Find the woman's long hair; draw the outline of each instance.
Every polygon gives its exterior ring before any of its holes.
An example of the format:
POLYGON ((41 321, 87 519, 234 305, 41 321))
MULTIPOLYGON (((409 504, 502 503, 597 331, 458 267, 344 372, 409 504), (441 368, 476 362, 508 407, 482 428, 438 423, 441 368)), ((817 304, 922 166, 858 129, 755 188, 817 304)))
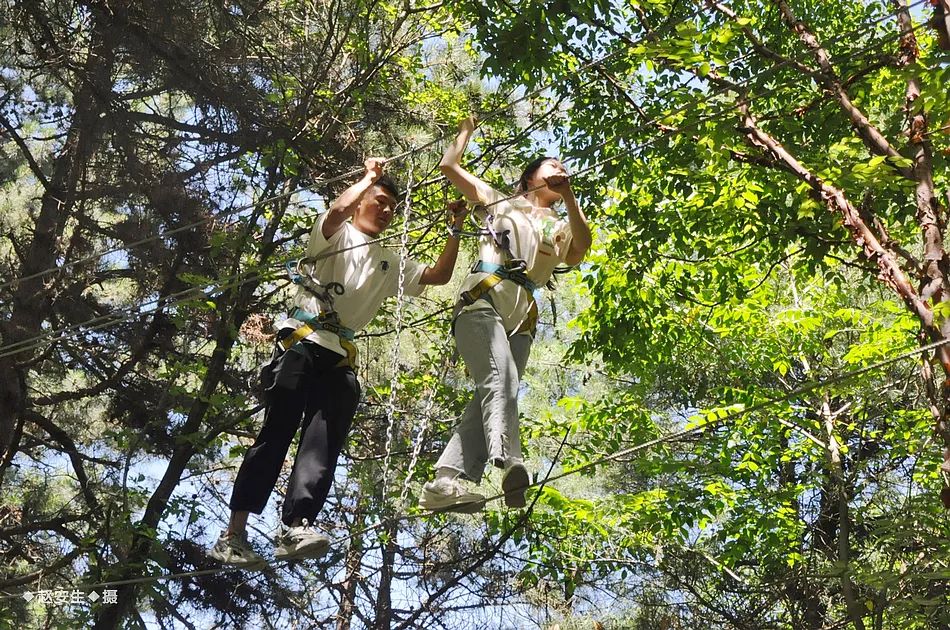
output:
POLYGON ((526 165, 520 178, 517 183, 515 192, 521 193, 528 191, 528 183, 531 178, 544 162, 551 160, 557 161, 558 158, 547 156, 543 156, 535 159, 526 165))

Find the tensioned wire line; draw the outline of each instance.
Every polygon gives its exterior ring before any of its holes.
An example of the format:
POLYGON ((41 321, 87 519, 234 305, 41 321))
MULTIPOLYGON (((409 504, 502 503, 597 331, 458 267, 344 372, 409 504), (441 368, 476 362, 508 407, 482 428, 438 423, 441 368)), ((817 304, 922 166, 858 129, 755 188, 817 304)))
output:
MULTIPOLYGON (((274 271, 251 270, 239 272, 208 283, 200 287, 192 287, 170 295, 146 301, 135 306, 116 310, 107 314, 57 330, 53 330, 19 342, 0 346, 0 358, 21 353, 41 346, 45 341, 54 342, 78 336, 78 334, 102 329, 161 308, 178 305, 197 299, 210 298, 210 292, 232 288, 261 279, 271 279, 279 274, 275 268, 283 269, 286 261, 279 261, 270 264, 275 267, 274 271)), ((345 252, 400 237, 401 233, 397 232, 389 235, 366 240, 362 243, 308 257, 310 261, 316 262, 345 252)), ((426 230, 445 220, 441 217, 414 229, 426 230)), ((431 313, 426 319, 436 315, 431 313)))
MULTIPOLYGON (((108 255, 133 249, 142 245, 224 218, 238 214, 311 189, 316 186, 323 186, 343 181, 364 172, 364 168, 360 167, 326 179, 320 179, 306 186, 299 187, 293 190, 270 196, 260 200, 231 209, 225 212, 170 229, 160 233, 147 237, 66 263, 58 267, 54 267, 25 276, 21 278, 16 278, 0 284, 0 290, 33 279, 62 271, 89 262, 95 261, 108 255)), ((397 161, 409 155, 429 148, 441 140, 441 136, 422 145, 415 147, 389 158, 389 160, 397 161)))
MULTIPOLYGON (((943 340, 847 374, 837 376, 815 384, 798 389, 783 397, 767 401, 692 428, 666 435, 621 451, 606 456, 556 476, 549 480, 556 480, 588 469, 602 463, 624 457, 659 444, 676 440, 705 431, 708 428, 718 426, 740 415, 761 409, 771 404, 787 400, 792 396, 811 391, 819 387, 843 381, 908 357, 923 353, 947 343, 949 340, 943 340)), ((82 587, 87 589, 105 586, 136 583, 211 574, 236 569, 230 567, 161 576, 149 576, 130 580, 105 583, 82 587)), ((334 542, 340 542, 364 532, 356 532, 334 542)), ((501 494, 488 498, 485 502, 497 500, 505 495, 501 494)), ((603 162, 608 162, 621 156, 617 155, 603 162)), ((417 518, 425 515, 416 515, 402 518, 417 518)), ((16 597, 16 595, 7 595, 2 598, 16 597)), ((378 528, 380 523, 371 528, 378 528)), ((195 288, 188 291, 193 292, 195 288)))
MULTIPOLYGON (((701 119, 688 126, 672 130, 661 135, 651 141, 646 142, 609 157, 582 170, 575 173, 575 175, 589 172, 623 156, 634 152, 651 145, 662 138, 667 137, 699 125, 704 122, 718 118, 714 115, 710 115, 705 120, 701 119)), ((635 133, 655 126, 656 124, 664 119, 682 112, 700 102, 708 102, 714 97, 731 90, 733 88, 727 86, 706 93, 703 98, 683 105, 683 106, 665 114, 663 118, 651 120, 630 132, 635 133)), ((892 17, 904 9, 899 9, 898 11, 882 16, 868 24, 855 29, 848 33, 843 33, 825 43, 826 46, 851 35, 892 17)), ((741 83, 737 85, 742 86, 746 86, 754 80, 760 79, 764 76, 775 72, 790 62, 796 61, 795 57, 789 57, 789 58, 772 66, 741 83)), ((4 346, 0 346, 0 351, 7 351, 3 354, 0 354, 0 358, 9 355, 11 350, 20 346, 25 346, 36 340, 42 340, 49 336, 50 333, 45 333, 32 338, 4 346)), ((320 257, 316 257, 317 260, 349 250, 368 245, 374 242, 380 242, 394 237, 389 236, 371 240, 366 243, 335 251, 320 257)), ((266 199, 250 205, 238 209, 238 211, 273 201, 306 189, 305 187, 297 190, 270 197, 266 199)), ((389 159, 395 160, 404 158, 437 142, 440 139, 436 139, 419 147, 411 148, 389 159)), ((862 51, 848 53, 848 57, 852 57, 855 54, 861 54, 887 40, 886 36, 885 38, 866 47, 862 51)), ((519 193, 493 202, 484 206, 489 207, 515 198, 525 193, 519 193)), ((333 181, 351 176, 360 172, 360 168, 332 179, 333 181)), ((202 220, 189 226, 182 226, 174 229, 180 231, 206 222, 206 220, 202 220)), ((497 113, 517 103, 518 99, 503 107, 497 109, 492 113, 497 113)), ((143 243, 160 237, 163 235, 157 235, 146 239, 142 239, 136 243, 143 243)), ((776 87, 761 94, 756 98, 761 98, 769 93, 779 91, 776 87)), ((741 56, 737 59, 735 59, 717 68, 720 69, 745 57, 741 56)), ((612 140, 607 140, 591 147, 594 148, 608 144, 612 140)), ((683 86, 679 86, 668 91, 665 95, 669 95, 681 88, 683 86)), ((925 2, 927 0, 918 0, 918 3, 913 3, 907 7, 909 9, 918 4, 925 2)), ((603 61, 601 59, 587 63, 588 67, 603 61)), ((529 192, 540 189, 540 186, 523 192, 529 192)), ((810 56, 810 51, 803 51, 805 57, 810 56)), ((688 20, 702 11, 689 15, 688 20)), ((127 248, 123 247, 111 251, 121 251, 127 248)), ((900 31, 897 36, 903 35, 906 31, 900 31)), ((523 97, 520 100, 530 97, 533 93, 523 97)), ((73 326, 81 326, 86 325, 86 323, 81 323, 73 326)), ((26 348, 22 349, 18 349, 17 353, 23 352, 26 348)), ((628 47, 632 45, 639 42, 632 42, 628 47)), ((422 228, 429 227, 437 222, 431 224, 422 228)), ((655 31, 650 37, 655 37, 655 31)), ((914 31, 917 27, 908 30, 914 31)), ((77 264, 82 261, 73 261, 77 264)), ((25 279, 13 280, 16 282, 25 279)), ((675 23, 677 25, 685 20, 675 23)), ((752 96, 747 99, 752 101, 752 96)), ((8 285, 0 285, 1 288, 8 285)), ((645 40, 645 37, 639 41, 645 40)), ((547 86, 540 90, 546 89, 547 86)), ((615 51, 612 55, 619 51, 615 51)), ((550 85, 554 85, 553 81, 550 85)), ((104 255, 111 252, 106 252, 104 255)))
MULTIPOLYGON (((223 213, 170 229, 164 232, 98 253, 65 263, 61 266, 51 268, 5 282, 0 284, 0 290, 16 284, 47 275, 102 258, 111 254, 131 249, 153 241, 173 235, 207 223, 252 209, 310 189, 318 185, 323 186, 345 180, 362 172, 362 168, 358 167, 339 175, 318 180, 310 184, 229 210, 223 213)), ((540 87, 483 115, 481 120, 489 120, 516 105, 540 94, 557 83, 560 79, 555 79, 540 87)), ((442 135, 424 144, 412 147, 397 155, 387 158, 387 162, 397 161, 425 150, 442 140, 442 135)), ((620 49, 577 67, 577 72, 601 64, 624 50, 620 49)), ((673 28, 701 14, 703 10, 698 10, 678 21, 669 23, 652 34, 673 28)), ((640 43, 649 38, 645 37, 632 43, 640 43)))
MULTIPOLYGON (((600 457, 529 485, 526 489, 537 488, 546 484, 587 471, 599 465, 633 455, 662 444, 672 442, 703 433, 712 428, 717 428, 745 415, 764 410, 772 406, 790 402, 800 395, 852 380, 856 378, 928 352, 950 343, 950 339, 946 339, 918 347, 854 370, 809 383, 785 393, 699 423, 695 426, 665 434, 630 447, 600 457)), ((228 566, 209 569, 161 575, 156 575, 76 586, 74 590, 88 590, 108 587, 188 578, 239 570, 252 570, 258 567, 241 567, 228 566)), ((336 545, 380 528, 394 521, 408 521, 421 519, 439 513, 431 512, 421 512, 414 514, 386 518, 375 524, 334 539, 330 543, 336 545)), ((506 494, 500 493, 486 498, 485 503, 493 502, 503 498, 506 494)), ((0 600, 22 597, 22 594, 2 594, 0 600)))
MULTIPOLYGON (((158 309, 179 305, 197 299, 209 299, 211 292, 220 291, 241 286, 250 282, 277 278, 284 267, 284 260, 272 264, 274 270, 260 270, 242 271, 198 287, 192 287, 164 297, 147 301, 130 308, 117 310, 107 314, 57 330, 53 330, 16 343, 0 346, 0 358, 18 354, 35 349, 47 342, 53 343, 105 328, 153 311, 158 309)), ((370 239, 363 243, 314 256, 310 260, 321 260, 340 253, 399 237, 399 232, 374 239, 370 239)), ((418 229, 423 229, 437 224, 443 221, 442 217, 418 229)))
MULTIPOLYGON (((574 173, 574 176, 592 171, 618 159, 653 145, 659 141, 698 127, 703 124, 721 118, 721 113, 714 112, 693 122, 662 133, 651 139, 610 156, 574 173)), ((723 93, 731 91, 736 87, 747 87, 749 82, 776 71, 794 59, 790 58, 774 65, 744 83, 722 87, 704 94, 704 98, 692 101, 666 114, 661 118, 655 119, 641 125, 629 133, 647 130, 655 126, 658 122, 703 102, 709 103, 711 99, 723 93)), ((0 358, 25 351, 39 346, 56 331, 51 331, 23 341, 0 347, 0 358)), ((880 45, 924 26, 915 26, 880 39, 858 51, 851 51, 845 56, 849 59, 875 49, 880 45)), ((398 237, 398 233, 366 241, 350 247, 323 253, 312 258, 319 260, 347 251, 398 237)), ((797 86, 795 82, 779 84, 756 95, 752 94, 745 97, 747 102, 773 95, 783 89, 797 86)), ((544 186, 539 186, 481 205, 486 208, 514 199, 532 191, 538 190, 544 186)), ((440 218, 418 229, 425 229, 434 225, 443 220, 440 218)), ((91 322, 82 322, 69 327, 77 329, 87 325, 91 322)), ((128 318, 120 317, 125 309, 115 312, 119 317, 115 322, 123 321, 128 318)), ((893 17, 891 13, 871 24, 893 17)), ((256 277, 252 274, 245 282, 253 281, 256 277)), ((864 30, 868 25, 864 25, 853 32, 864 30)), ((598 147, 610 142, 609 140, 593 146, 598 147)), ((94 319, 99 321, 110 316, 106 315, 94 319)), ((928 0, 918 0, 918 5, 928 0)), ((845 37, 850 34, 846 33, 839 37, 845 37)), ((190 289, 185 292, 190 293, 195 289, 190 289)), ((399 155, 408 155, 407 151, 399 155)), ((55 340, 67 337, 59 336, 55 340)), ((171 301, 167 305, 176 303, 171 301)))
MULTIPOLYGON (((59 330, 59 335, 50 337, 56 330, 17 343, 0 346, 1 358, 37 348, 47 339, 52 342, 75 337, 81 334, 103 329, 159 309, 182 304, 198 299, 210 299, 213 291, 234 288, 255 280, 271 279, 279 274, 275 271, 263 271, 257 270, 239 272, 199 287, 191 287, 177 293, 144 302, 131 309, 121 309, 59 330), (145 307, 151 307, 146 312, 145 307)), ((398 237, 399 233, 371 239, 366 242, 310 257, 310 261, 318 261, 343 252, 378 243, 398 237)), ((411 328, 447 310, 447 308, 407 324, 411 328)), ((440 218, 415 229, 425 230, 437 225, 441 220, 440 218)), ((284 262, 271 263, 275 268, 283 269, 284 262)))
MULTIPOLYGON (((662 124, 664 120, 693 108, 700 103, 711 104, 712 98, 732 91, 736 88, 749 88, 751 83, 771 75, 789 64, 803 61, 795 56, 790 56, 780 61, 747 79, 732 85, 722 86, 704 93, 704 98, 689 102, 671 111, 649 120, 622 135, 631 135, 662 124)), ((571 174, 572 177, 592 171, 622 157, 649 146, 661 140, 695 128, 704 123, 718 119, 720 115, 710 115, 683 126, 667 130, 652 139, 597 162, 571 174)), ((874 42, 857 51, 852 51, 830 60, 834 62, 875 51, 876 47, 893 39, 897 39, 909 33, 916 33, 918 29, 927 27, 924 23, 893 33, 874 42)), ((860 31, 895 17, 900 13, 926 3, 929 0, 916 0, 918 1, 881 16, 858 29, 839 35, 821 44, 825 48, 860 31)), ((545 183, 482 205, 486 208, 515 199, 529 192, 533 192, 545 188, 545 183)), ((784 83, 774 88, 768 89, 757 95, 744 96, 744 101, 749 102, 777 93, 780 88, 793 87, 797 84, 784 83)), ((585 149, 585 151, 603 147, 620 138, 622 134, 616 134, 610 138, 585 149)), ((745 58, 753 53, 748 53, 712 69, 717 71, 745 58)), ((656 97, 668 96, 687 85, 683 84, 656 97)), ((812 51, 807 50, 800 56, 806 59, 813 55, 812 51)))
MULTIPOLYGON (((714 114, 704 119, 700 119, 691 124, 670 131, 639 145, 600 161, 574 174, 576 175, 593 170, 623 156, 651 145, 662 139, 717 118, 714 114)), ((16 344, 0 347, 0 351, 4 351, 0 356, 0 358, 25 351, 31 348, 28 344, 32 341, 37 342, 31 347, 39 347, 52 333, 47 333, 16 344), (20 345, 28 346, 20 349, 20 345)), ((108 327, 114 324, 129 320, 143 313, 139 305, 139 310, 122 316, 120 311, 112 316, 106 315, 94 320, 98 323, 93 329, 85 329, 89 332, 108 327)), ((166 298, 162 306, 168 306, 208 296, 200 289, 192 288, 169 297, 181 296, 177 299, 166 298)), ((243 280, 238 280, 242 274, 235 274, 232 281, 218 287, 221 290, 245 284, 265 275, 259 272, 252 272, 243 280)), ((398 234, 371 240, 363 244, 353 246, 345 249, 353 249, 392 238, 395 238, 398 234)), ((764 97, 788 85, 775 87, 756 96, 748 96, 747 100, 764 97)), ((332 252, 326 252, 314 258, 319 259, 331 256, 346 250, 341 250, 332 252)), ((75 336, 64 332, 51 340, 56 341, 75 336)), ((501 199, 486 205, 486 207, 520 196, 520 194, 501 199)), ((716 95, 720 91, 728 91, 732 88, 724 88, 706 95, 706 100, 716 95)), ((864 53, 882 42, 878 41, 856 54, 864 53)), ((73 330, 87 326, 89 322, 72 325, 73 330)), ((438 223, 442 219, 439 219, 422 228, 430 227, 438 223)), ((782 65, 780 64, 769 69, 773 71, 782 65)), ((450 306, 442 309, 439 313, 449 310, 450 306)), ((654 126, 656 121, 650 121, 649 126, 654 126)), ((674 111, 667 115, 674 115, 674 111)), ((856 53, 851 52, 849 57, 856 53)))
MULTIPOLYGON (((276 271, 251 270, 239 272, 199 287, 192 287, 170 295, 153 299, 125 309, 120 309, 104 315, 57 330, 53 330, 22 341, 0 347, 0 358, 21 353, 40 347, 46 340, 53 342, 75 337, 82 333, 100 330, 158 309, 177 305, 197 299, 210 298, 210 292, 232 288, 261 279, 270 279, 280 274, 276 271)), ((399 232, 390 235, 369 239, 362 243, 308 257, 315 262, 345 252, 400 237, 399 232)), ((415 229, 425 230, 434 226, 443 221, 441 217, 415 229)), ((285 262, 270 263, 276 268, 282 269, 285 262)), ((423 321, 435 315, 430 313, 423 321)), ((418 322, 410 322, 409 327, 413 326, 418 322)))
MULTIPOLYGON (((309 190, 316 186, 324 186, 348 179, 363 172, 363 167, 358 167, 339 175, 324 179, 319 179, 305 186, 231 209, 220 214, 205 218, 144 238, 94 254, 25 276, 0 283, 0 290, 24 282, 58 272, 102 258, 111 254, 129 250, 154 241, 230 216, 309 190)), ((676 21, 669 22, 652 33, 621 48, 580 66, 574 72, 578 72, 602 64, 622 52, 628 47, 655 38, 657 34, 674 28, 703 13, 705 9, 701 8, 676 21)), ((489 120, 520 103, 535 97, 560 82, 563 79, 559 77, 546 83, 540 87, 500 106, 481 116, 481 120, 489 120)), ((442 140, 442 135, 421 145, 411 147, 405 151, 387 159, 386 162, 395 162, 425 150, 442 140)))
MULTIPOLYGON (((78 323, 61 330, 58 336, 52 337, 57 331, 51 331, 23 341, 0 347, 0 358, 24 352, 39 347, 47 340, 53 342, 77 336, 82 331, 91 332, 128 320, 145 313, 142 309, 148 305, 154 304, 166 307, 208 296, 203 290, 212 289, 216 284, 210 283, 202 289, 193 287, 168 297, 154 300, 138 305, 134 311, 123 309, 83 322, 78 323), (91 328, 87 328, 91 324, 96 324, 91 328)), ((714 114, 669 131, 636 146, 602 160, 575 173, 577 175, 591 171, 624 156, 652 145, 663 139, 691 129, 711 120, 715 120, 718 116, 714 114)), ((218 289, 232 288, 265 277, 266 272, 254 271, 235 274, 225 279, 225 284, 218 285, 218 289), (248 275, 243 280, 239 279, 243 275, 248 275)), ((363 243, 321 254, 311 259, 318 260, 400 236, 397 232, 388 236, 371 239, 363 243)), ((789 85, 784 85, 765 91, 757 96, 750 96, 745 99, 749 101, 772 94, 789 85)), ((519 197, 525 193, 519 193, 482 205, 486 208, 519 197)), ((424 230, 441 222, 442 217, 419 228, 424 230)), ((541 185, 524 192, 541 189, 541 185)), ((450 305, 438 312, 450 310, 450 305)))

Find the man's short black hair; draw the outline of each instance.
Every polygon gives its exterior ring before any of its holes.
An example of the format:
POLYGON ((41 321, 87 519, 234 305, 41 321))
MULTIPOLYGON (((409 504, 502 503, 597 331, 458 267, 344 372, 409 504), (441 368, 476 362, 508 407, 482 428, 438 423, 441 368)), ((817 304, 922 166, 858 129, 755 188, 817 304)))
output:
POLYGON ((375 185, 382 188, 393 195, 397 202, 401 200, 401 195, 398 186, 392 178, 385 174, 383 174, 380 178, 376 180, 375 185))

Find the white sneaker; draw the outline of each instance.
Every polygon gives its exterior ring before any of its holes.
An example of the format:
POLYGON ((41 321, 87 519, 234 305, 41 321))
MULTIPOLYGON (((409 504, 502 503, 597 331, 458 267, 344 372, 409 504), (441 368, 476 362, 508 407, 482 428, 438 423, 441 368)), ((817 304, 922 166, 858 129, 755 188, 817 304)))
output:
POLYGON ((456 480, 440 477, 424 485, 419 503, 421 508, 435 512, 447 512, 474 513, 484 509, 485 497, 479 494, 469 492, 456 480))
POLYGON ((239 534, 232 534, 222 533, 216 543, 207 553, 210 558, 226 565, 245 567, 250 567, 267 564, 265 560, 251 548, 247 541, 246 531, 239 534))
POLYGON ((502 489, 504 493, 505 504, 509 507, 520 508, 525 507, 526 503, 525 492, 531 482, 529 474, 527 470, 523 464, 515 464, 506 469, 502 481, 502 489))
POLYGON ((330 546, 330 541, 328 537, 311 529, 305 519, 302 526, 284 528, 278 535, 275 541, 275 558, 279 560, 302 559, 307 558, 311 559, 321 557, 326 554, 330 546))

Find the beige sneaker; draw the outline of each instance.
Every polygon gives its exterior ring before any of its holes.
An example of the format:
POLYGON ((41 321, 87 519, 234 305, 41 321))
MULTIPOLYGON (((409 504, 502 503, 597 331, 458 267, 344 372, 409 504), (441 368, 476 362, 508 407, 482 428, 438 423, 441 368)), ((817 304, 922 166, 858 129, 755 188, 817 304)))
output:
POLYGON ((475 513, 483 509, 485 504, 485 497, 479 494, 469 492, 456 480, 441 477, 425 484, 423 488, 419 503, 421 508, 434 512, 446 512, 475 513))
POLYGON ((282 528, 275 541, 275 558, 278 560, 311 559, 322 557, 329 551, 330 541, 328 537, 311 529, 308 525, 306 519, 301 526, 282 528))
POLYGON ((247 541, 247 533, 229 535, 223 532, 216 543, 207 553, 209 557, 218 562, 228 565, 247 568, 266 565, 266 561, 250 547, 247 541))

